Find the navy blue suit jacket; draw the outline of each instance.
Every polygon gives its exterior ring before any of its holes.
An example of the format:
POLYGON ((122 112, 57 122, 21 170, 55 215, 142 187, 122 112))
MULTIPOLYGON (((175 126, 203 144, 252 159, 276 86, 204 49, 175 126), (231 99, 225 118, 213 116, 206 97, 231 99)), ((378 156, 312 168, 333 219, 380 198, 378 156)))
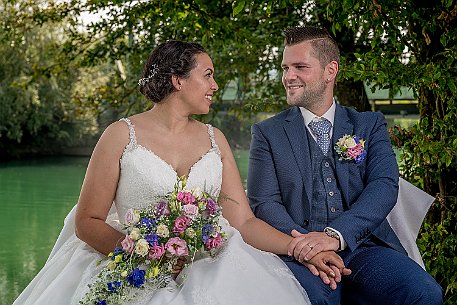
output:
MULTIPOLYGON (((349 251, 354 250, 372 235, 377 238, 377 242, 406 253, 386 219, 397 200, 399 174, 395 156, 391 146, 384 116, 377 112, 359 112, 337 104, 335 114, 332 142, 332 150, 335 163, 336 174, 347 209, 336 219, 327 225, 341 232, 345 240, 349 251), (358 136, 365 139, 366 159, 357 165, 354 161, 341 161, 333 148, 336 142, 346 134, 358 136)), ((311 212, 312 188, 312 168, 308 142, 314 140, 308 137, 303 117, 298 107, 292 107, 268 119, 253 125, 250 153, 247 189, 251 207, 258 218, 262 219, 283 232, 290 235, 293 229, 306 234, 311 212)))

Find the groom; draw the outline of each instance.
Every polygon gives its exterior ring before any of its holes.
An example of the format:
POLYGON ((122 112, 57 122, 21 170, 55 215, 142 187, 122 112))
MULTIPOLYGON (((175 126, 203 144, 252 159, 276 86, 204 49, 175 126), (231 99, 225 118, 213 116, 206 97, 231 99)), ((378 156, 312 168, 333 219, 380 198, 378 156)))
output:
POLYGON ((296 27, 285 30, 285 44, 282 63, 283 75, 282 80, 290 108, 262 122, 253 125, 247 188, 251 206, 257 216, 282 231, 295 237, 289 248, 289 256, 282 258, 307 292, 313 304, 424 304, 428 305, 443 304, 441 288, 431 276, 407 256, 397 237, 385 218, 396 203, 398 188, 398 168, 386 128, 386 121, 381 113, 361 112, 338 105, 333 98, 333 88, 339 67, 339 49, 326 30, 313 27, 296 27), (330 250, 337 252, 351 271, 334 290, 323 281, 326 276, 308 262, 317 253, 330 250))

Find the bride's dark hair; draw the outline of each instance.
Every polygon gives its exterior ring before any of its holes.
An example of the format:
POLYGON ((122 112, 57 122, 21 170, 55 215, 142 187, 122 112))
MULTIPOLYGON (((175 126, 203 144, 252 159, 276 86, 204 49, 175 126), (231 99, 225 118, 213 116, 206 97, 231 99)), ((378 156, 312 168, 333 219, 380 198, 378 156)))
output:
POLYGON ((141 93, 148 99, 157 103, 161 101, 175 90, 172 81, 172 74, 182 78, 188 78, 192 69, 196 67, 196 62, 195 55, 207 52, 199 43, 170 40, 159 45, 153 50, 149 57, 147 62, 144 67, 143 75, 139 82, 139 88, 141 93))

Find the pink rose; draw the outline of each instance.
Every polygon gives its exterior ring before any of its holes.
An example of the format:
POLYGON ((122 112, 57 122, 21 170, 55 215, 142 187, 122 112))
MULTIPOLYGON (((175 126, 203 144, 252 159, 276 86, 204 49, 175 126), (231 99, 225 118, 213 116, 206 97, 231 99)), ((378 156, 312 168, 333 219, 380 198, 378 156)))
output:
POLYGON ((165 246, 166 250, 173 255, 180 256, 187 256, 188 254, 187 244, 186 241, 178 237, 174 237, 174 238, 169 239, 165 246))
POLYGON ((193 204, 196 200, 196 198, 191 194, 193 193, 187 192, 178 192, 177 196, 177 200, 184 203, 185 204, 193 204))
POLYGON ((205 244, 205 245, 208 251, 209 250, 219 248, 223 243, 222 235, 219 233, 214 237, 210 238, 205 244))
POLYGON ((176 219, 174 225, 173 232, 176 234, 180 234, 183 232, 184 232, 191 222, 191 219, 185 216, 181 216, 177 218, 176 219))
POLYGON ((165 249, 163 245, 159 246, 158 247, 157 243, 154 243, 154 244, 150 249, 148 256, 149 259, 154 260, 158 260, 162 257, 165 252, 165 249))
POLYGON ((135 247, 135 242, 128 234, 121 243, 122 247, 123 250, 128 253, 132 253, 135 247))
POLYGON ((186 216, 192 219, 196 218, 195 217, 198 213, 198 207, 196 205, 190 204, 188 204, 183 206, 183 210, 185 215, 186 216))

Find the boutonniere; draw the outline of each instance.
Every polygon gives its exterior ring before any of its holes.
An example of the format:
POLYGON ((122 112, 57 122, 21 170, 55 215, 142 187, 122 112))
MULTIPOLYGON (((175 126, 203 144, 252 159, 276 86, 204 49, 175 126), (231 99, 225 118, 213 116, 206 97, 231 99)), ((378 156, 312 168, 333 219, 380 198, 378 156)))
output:
POLYGON ((335 149, 339 156, 339 160, 346 160, 350 161, 353 160, 357 163, 359 163, 365 159, 366 155, 365 145, 365 140, 355 135, 345 135, 339 139, 335 145, 335 149))

